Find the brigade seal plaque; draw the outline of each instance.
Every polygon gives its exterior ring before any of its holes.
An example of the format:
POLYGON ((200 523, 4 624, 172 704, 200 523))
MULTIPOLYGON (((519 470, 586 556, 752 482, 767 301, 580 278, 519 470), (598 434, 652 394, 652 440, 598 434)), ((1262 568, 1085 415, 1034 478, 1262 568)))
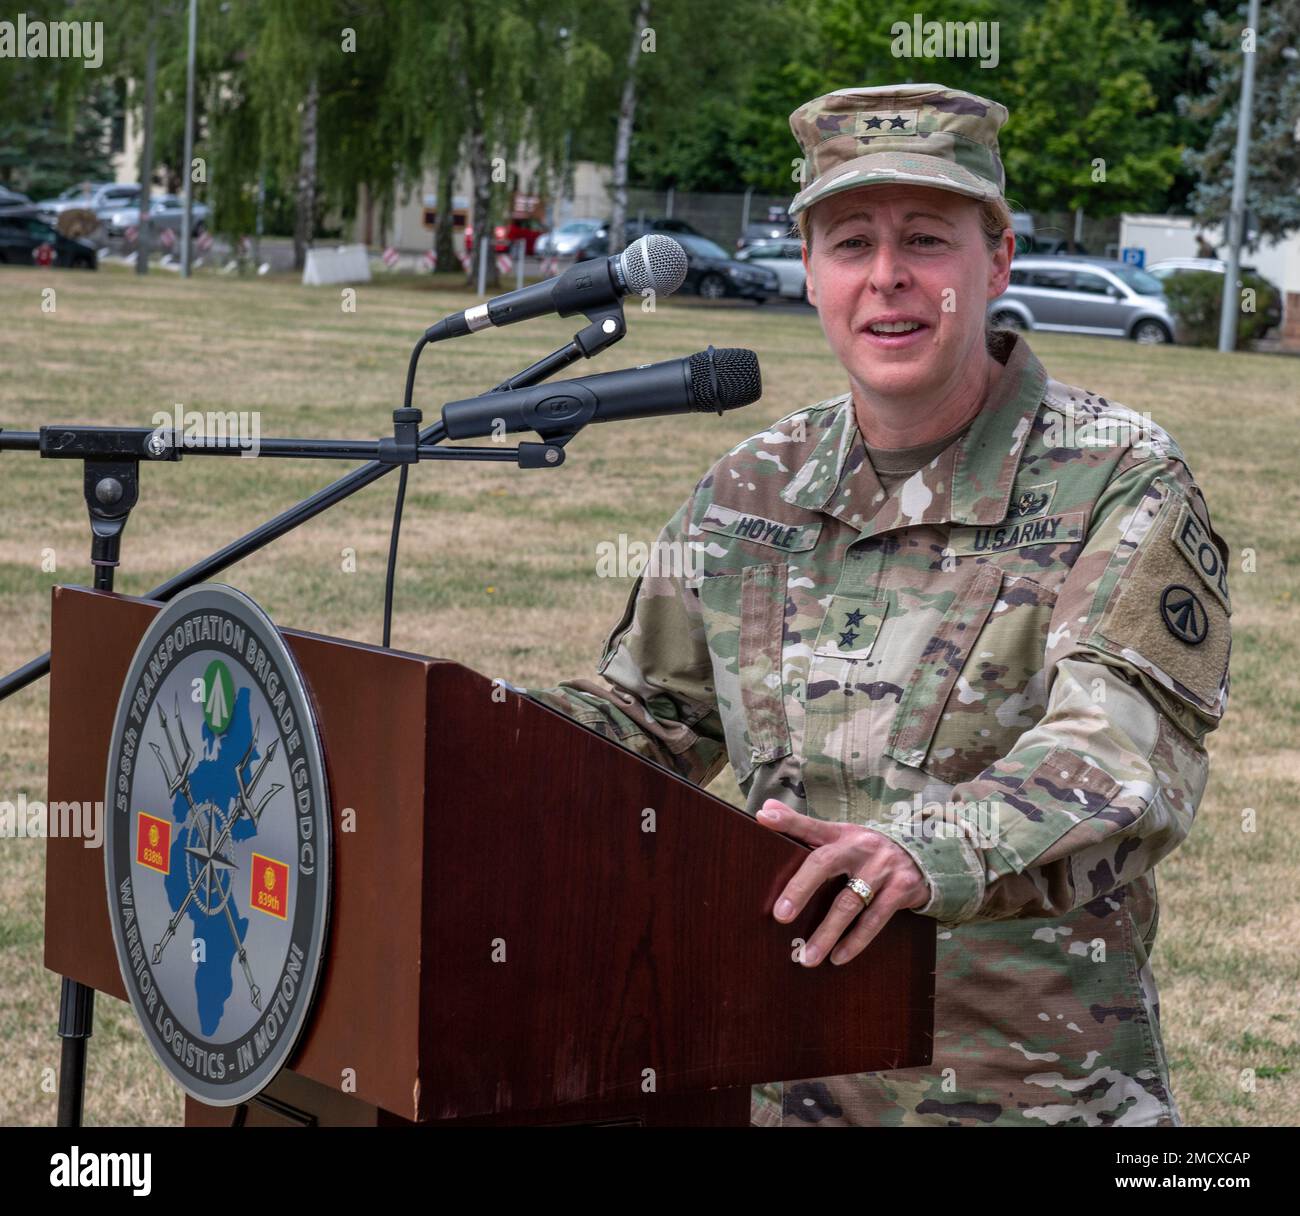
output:
POLYGON ((312 1007, 324 951, 331 889, 330 811, 323 760, 311 702, 292 656, 269 617, 247 596, 225 585, 205 584, 181 593, 160 611, 140 641, 123 686, 111 738, 106 793, 105 868, 110 919, 124 983, 152 1049, 185 1092, 208 1104, 226 1106, 246 1101, 266 1086, 287 1061, 312 1007))

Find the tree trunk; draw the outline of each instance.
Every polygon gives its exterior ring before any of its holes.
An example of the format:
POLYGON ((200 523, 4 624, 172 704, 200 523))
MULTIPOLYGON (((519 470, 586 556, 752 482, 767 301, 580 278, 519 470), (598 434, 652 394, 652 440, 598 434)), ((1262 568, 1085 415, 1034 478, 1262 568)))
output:
POLYGON ((491 225, 491 198, 492 192, 491 171, 485 135, 476 110, 474 125, 468 135, 469 156, 473 182, 473 200, 472 209, 473 247, 467 284, 472 287, 477 285, 479 260, 483 256, 481 251, 485 242, 488 250, 485 285, 488 290, 495 290, 500 284, 495 258, 491 225))
POLYGON ((313 240, 316 200, 318 110, 319 98, 317 79, 312 76, 302 108, 300 136, 300 161, 297 179, 297 204, 294 237, 294 269, 302 269, 305 263, 305 255, 313 240))
POLYGON ((650 0, 640 0, 635 19, 633 33, 626 64, 627 69, 620 103, 613 168, 613 204, 609 238, 609 254, 618 254, 625 246, 625 226, 627 206, 627 172, 636 106, 636 69, 641 53, 642 38, 649 21, 650 0))
POLYGON ((442 271, 452 270, 455 263, 455 253, 453 244, 454 226, 454 197, 455 147, 445 149, 440 155, 437 170, 437 217, 433 238, 433 246, 436 256, 438 269, 442 271))
POLYGON ((142 146, 140 168, 140 185, 136 272, 139 276, 147 274, 151 244, 149 222, 151 203, 151 182, 153 170, 153 146, 156 91, 157 42, 155 26, 155 6, 151 4, 149 12, 142 146))

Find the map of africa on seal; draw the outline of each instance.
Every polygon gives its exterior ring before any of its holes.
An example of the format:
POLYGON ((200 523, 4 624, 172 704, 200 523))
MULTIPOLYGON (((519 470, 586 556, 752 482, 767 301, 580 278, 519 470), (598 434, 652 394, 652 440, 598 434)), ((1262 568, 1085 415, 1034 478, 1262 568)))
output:
POLYGON ((183 1089, 205 1103, 225 1106, 246 1101, 267 1085, 284 1065, 303 1029, 315 994, 328 924, 331 873, 330 808, 313 708, 296 664, 270 619, 249 597, 221 584, 205 584, 181 593, 159 612, 140 642, 123 687, 111 739, 107 781, 106 881, 110 918, 124 983, 152 1049, 183 1089))

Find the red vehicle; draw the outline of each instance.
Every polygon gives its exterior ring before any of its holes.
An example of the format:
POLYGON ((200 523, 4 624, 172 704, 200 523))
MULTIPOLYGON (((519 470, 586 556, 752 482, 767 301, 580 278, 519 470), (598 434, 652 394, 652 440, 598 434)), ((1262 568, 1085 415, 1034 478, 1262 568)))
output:
MULTIPOLYGON (((499 224, 494 227, 494 252, 500 253, 511 252, 516 242, 523 241, 525 253, 528 257, 533 255, 537 240, 543 231, 542 222, 530 216, 512 218, 507 224, 499 224)), ((465 230, 465 246, 467 254, 473 252, 473 226, 467 223, 465 230)))

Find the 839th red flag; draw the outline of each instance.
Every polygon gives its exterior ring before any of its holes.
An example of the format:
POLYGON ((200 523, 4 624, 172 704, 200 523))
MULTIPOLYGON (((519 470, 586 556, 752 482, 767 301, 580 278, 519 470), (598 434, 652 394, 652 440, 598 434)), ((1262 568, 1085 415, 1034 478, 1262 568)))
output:
POLYGON ((289 872, 287 864, 254 852, 252 858, 250 885, 250 906, 281 919, 287 919, 289 872))

